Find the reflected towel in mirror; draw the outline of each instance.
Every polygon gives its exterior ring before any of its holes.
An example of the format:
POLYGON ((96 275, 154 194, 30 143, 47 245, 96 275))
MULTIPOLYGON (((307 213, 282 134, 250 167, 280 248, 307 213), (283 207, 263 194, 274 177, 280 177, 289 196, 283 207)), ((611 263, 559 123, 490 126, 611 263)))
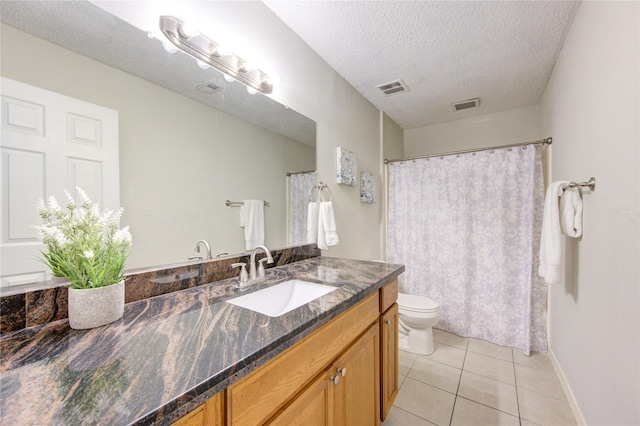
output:
POLYGON ((240 221, 241 225, 244 229, 245 240, 246 244, 246 250, 251 250, 258 245, 264 245, 264 200, 243 200, 243 204, 240 208, 240 221))

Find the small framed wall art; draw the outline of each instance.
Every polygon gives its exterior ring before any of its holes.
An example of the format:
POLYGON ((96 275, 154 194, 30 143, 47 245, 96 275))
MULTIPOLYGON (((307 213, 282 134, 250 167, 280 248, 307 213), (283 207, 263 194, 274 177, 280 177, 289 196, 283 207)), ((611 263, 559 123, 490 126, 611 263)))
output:
POLYGON ((360 176, 361 186, 361 192, 360 201, 363 203, 374 203, 376 200, 376 181, 374 175, 370 173, 365 172, 361 172, 360 176))
POLYGON ((350 151, 340 147, 337 147, 337 169, 336 176, 338 184, 353 186, 357 185, 357 162, 355 154, 350 151))

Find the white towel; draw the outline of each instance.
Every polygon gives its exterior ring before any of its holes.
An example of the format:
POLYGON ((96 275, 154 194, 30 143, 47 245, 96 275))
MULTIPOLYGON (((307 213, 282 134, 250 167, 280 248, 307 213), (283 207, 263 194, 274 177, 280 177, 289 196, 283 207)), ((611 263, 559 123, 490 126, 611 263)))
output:
POLYGON ((318 248, 323 249, 328 249, 328 246, 333 246, 338 244, 339 240, 336 228, 333 206, 331 201, 326 202, 322 201, 319 207, 318 230, 318 248))
POLYGON ((541 236, 540 251, 539 275, 544 278, 547 283, 552 284, 560 281, 562 265, 562 255, 561 232, 559 216, 559 208, 558 197, 562 195, 564 186, 568 184, 568 181, 558 181, 550 184, 547 189, 544 206, 543 220, 541 236))
POLYGON ((309 202, 308 206, 307 217, 307 231, 306 242, 310 244, 317 242, 318 230, 318 208, 316 202, 309 202))
POLYGON ((258 245, 264 245, 264 200, 243 200, 243 204, 240 208, 240 221, 241 225, 244 229, 245 240, 246 244, 246 250, 252 250, 258 245))
POLYGON ((582 234, 582 216, 583 210, 582 197, 579 188, 566 188, 563 193, 560 200, 560 225, 562 234, 574 238, 579 238, 582 234))

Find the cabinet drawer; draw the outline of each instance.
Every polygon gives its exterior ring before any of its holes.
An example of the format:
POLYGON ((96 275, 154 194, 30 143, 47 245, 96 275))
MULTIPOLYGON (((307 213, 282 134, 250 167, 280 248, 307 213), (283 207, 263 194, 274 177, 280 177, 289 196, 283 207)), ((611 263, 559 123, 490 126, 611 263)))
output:
POLYGON ((398 295, 398 280, 397 278, 385 285, 380 289, 380 313, 383 313, 397 301, 398 295))
POLYGON ((231 425, 257 425, 262 423, 288 402, 292 396, 309 382, 346 348, 349 344, 378 318, 379 298, 378 294, 374 293, 318 330, 227 389, 227 418, 231 425))

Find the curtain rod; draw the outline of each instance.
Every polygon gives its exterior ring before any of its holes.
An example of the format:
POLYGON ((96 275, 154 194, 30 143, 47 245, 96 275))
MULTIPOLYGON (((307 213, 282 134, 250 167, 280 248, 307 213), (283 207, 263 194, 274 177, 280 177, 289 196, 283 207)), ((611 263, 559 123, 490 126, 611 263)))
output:
POLYGON ((286 172, 286 176, 288 176, 300 174, 304 174, 313 173, 317 171, 315 170, 310 170, 312 171, 308 171, 292 172, 286 172))
POLYGON ((411 157, 391 160, 385 159, 383 164, 388 164, 396 162, 407 161, 412 160, 429 158, 434 157, 440 157, 452 155, 492 150, 500 149, 509 148, 528 145, 535 144, 552 144, 552 138, 550 137, 548 138, 539 140, 531 142, 526 142, 507 145, 473 149, 455 151, 437 154, 433 154, 421 156, 411 157))

